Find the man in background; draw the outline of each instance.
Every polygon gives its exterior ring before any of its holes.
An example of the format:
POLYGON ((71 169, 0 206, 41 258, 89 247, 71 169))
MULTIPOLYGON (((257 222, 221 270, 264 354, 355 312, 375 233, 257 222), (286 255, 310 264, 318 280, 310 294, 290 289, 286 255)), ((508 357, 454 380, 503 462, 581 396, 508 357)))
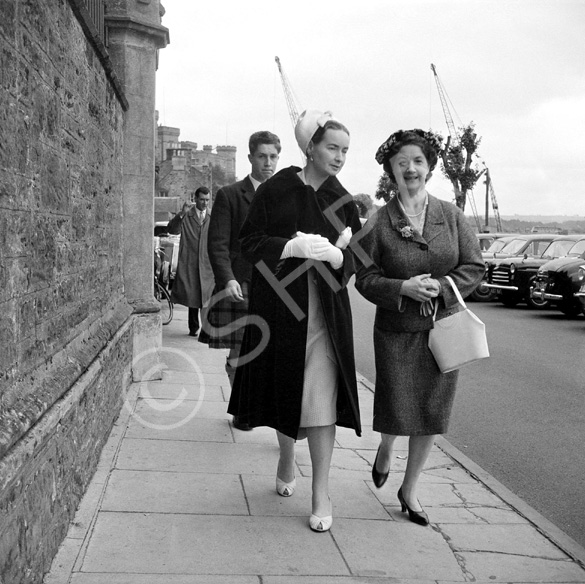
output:
POLYGON ((189 208, 181 222, 181 236, 175 281, 172 288, 171 300, 175 303, 189 307, 188 316, 189 336, 195 336, 199 334, 200 326, 199 311, 210 299, 214 286, 214 279, 208 253, 208 233, 211 220, 211 215, 208 209, 210 198, 209 189, 205 187, 199 187, 195 194, 195 204, 189 208))
MULTIPOLYGON (((248 159, 251 165, 251 172, 246 178, 231 185, 221 188, 216 194, 208 238, 210 259, 215 279, 214 295, 219 294, 220 300, 213 301, 207 316, 208 322, 204 324, 200 341, 208 343, 210 348, 230 348, 226 363, 226 369, 231 385, 233 382, 236 362, 240 352, 244 329, 243 324, 235 325, 235 321, 248 315, 248 291, 252 274, 252 265, 242 257, 238 236, 257 188, 274 174, 278 162, 281 146, 278 136, 268 131, 260 131, 250 135, 248 159)), ((243 430, 250 430, 249 425, 240 423, 236 416, 233 420, 234 427, 243 430)))
POLYGON ((181 233, 181 227, 182 221, 184 217, 187 213, 191 207, 191 203, 185 202, 182 207, 182 210, 173 217, 169 222, 167 226, 167 233, 170 235, 177 235, 181 233))

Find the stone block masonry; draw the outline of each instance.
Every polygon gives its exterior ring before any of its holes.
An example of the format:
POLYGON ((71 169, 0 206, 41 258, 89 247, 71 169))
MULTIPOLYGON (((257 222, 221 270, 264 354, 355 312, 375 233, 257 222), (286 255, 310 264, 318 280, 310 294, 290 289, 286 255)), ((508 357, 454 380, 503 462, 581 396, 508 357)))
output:
POLYGON ((0 582, 14 584, 41 582, 73 516, 78 503, 96 467, 99 455, 123 401, 124 390, 131 378, 133 312, 124 296, 123 267, 123 142, 124 106, 67 0, 1 0, 0 5, 0 497, 0 582))

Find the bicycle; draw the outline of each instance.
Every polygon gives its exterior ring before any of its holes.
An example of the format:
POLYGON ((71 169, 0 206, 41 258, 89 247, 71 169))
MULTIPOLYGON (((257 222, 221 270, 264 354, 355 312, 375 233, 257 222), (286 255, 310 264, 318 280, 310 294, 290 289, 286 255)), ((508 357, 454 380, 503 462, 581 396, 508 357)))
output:
POLYGON ((165 278, 166 273, 168 276, 169 266, 169 262, 164 260, 165 254, 162 248, 155 248, 154 277, 154 297, 160 304, 160 312, 163 325, 167 325, 172 321, 173 315, 173 304, 167 289, 163 283, 165 278))

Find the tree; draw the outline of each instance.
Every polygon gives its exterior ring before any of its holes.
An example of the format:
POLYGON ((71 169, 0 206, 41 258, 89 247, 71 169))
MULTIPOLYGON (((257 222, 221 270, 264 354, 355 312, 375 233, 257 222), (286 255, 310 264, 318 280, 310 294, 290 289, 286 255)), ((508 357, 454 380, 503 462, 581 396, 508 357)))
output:
POLYGON ((369 212, 372 208, 374 203, 369 194, 360 193, 355 195, 353 197, 359 212, 359 216, 362 218, 366 218, 369 212))
POLYGON ((375 194, 376 199, 383 199, 386 203, 398 193, 398 187, 390 178, 388 174, 385 171, 379 178, 375 194))
POLYGON ((444 148, 440 153, 440 157, 442 162, 442 171, 444 176, 450 180, 453 186, 456 204, 460 208, 464 211, 466 204, 468 192, 472 190, 482 173, 477 166, 472 166, 473 158, 481 141, 481 137, 478 137, 474 129, 475 125, 472 121, 469 125, 460 128, 460 132, 459 142, 455 144, 451 144, 451 137, 448 138, 444 148))

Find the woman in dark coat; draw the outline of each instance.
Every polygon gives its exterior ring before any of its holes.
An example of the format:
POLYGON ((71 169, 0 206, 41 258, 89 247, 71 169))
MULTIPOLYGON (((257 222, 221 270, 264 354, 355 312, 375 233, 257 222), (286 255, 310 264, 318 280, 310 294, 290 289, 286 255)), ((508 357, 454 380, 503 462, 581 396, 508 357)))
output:
POLYGON ((329 114, 311 110, 303 113, 295 129, 296 138, 308 160, 304 169, 292 167, 283 170, 259 187, 240 234, 243 254, 254 266, 250 296, 250 310, 228 411, 253 427, 264 425, 276 428, 280 446, 280 456, 276 480, 277 492, 284 496, 292 495, 296 485, 294 477, 294 440, 307 436, 313 468, 311 530, 327 531, 333 521, 328 489, 328 479, 336 425, 353 428, 359 436, 361 432, 353 348, 352 317, 346 285, 355 270, 355 258, 348 246, 350 236, 361 228, 354 200, 335 177, 344 165, 349 142, 349 131, 329 114))
POLYGON ((377 305, 374 332, 376 375, 373 430, 382 433, 381 441, 372 469, 373 482, 380 489, 388 477, 393 444, 397 435, 409 436, 409 453, 406 471, 398 496, 403 512, 408 510, 410 520, 422 525, 428 524, 428 518, 417 498, 417 483, 437 434, 446 433, 457 382, 457 372, 441 373, 428 346, 429 331, 433 326, 432 312, 438 302, 437 320, 457 310, 457 300, 445 276, 450 275, 464 297, 471 293, 481 281, 484 267, 478 242, 462 211, 453 205, 435 198, 426 192, 426 185, 437 162, 440 144, 432 133, 417 130, 396 132, 379 148, 376 158, 399 188, 399 194, 373 216, 364 228, 367 233, 360 243, 372 263, 362 266, 357 276, 356 287, 365 298, 377 305))

